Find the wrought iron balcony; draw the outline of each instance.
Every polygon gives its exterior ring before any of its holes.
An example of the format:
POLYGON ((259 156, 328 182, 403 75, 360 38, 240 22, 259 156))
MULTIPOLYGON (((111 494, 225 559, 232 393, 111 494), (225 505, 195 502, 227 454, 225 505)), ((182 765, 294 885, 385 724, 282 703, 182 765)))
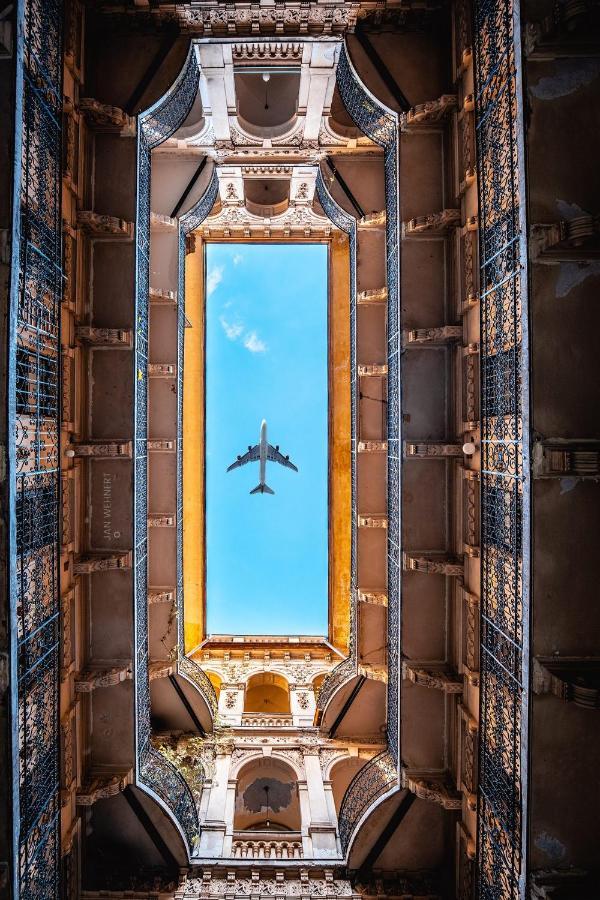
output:
POLYGON ((398 785, 398 772, 391 753, 387 750, 371 760, 358 772, 350 783, 343 798, 338 818, 339 833, 343 851, 346 853, 358 824, 364 815, 374 803, 395 786, 398 785))

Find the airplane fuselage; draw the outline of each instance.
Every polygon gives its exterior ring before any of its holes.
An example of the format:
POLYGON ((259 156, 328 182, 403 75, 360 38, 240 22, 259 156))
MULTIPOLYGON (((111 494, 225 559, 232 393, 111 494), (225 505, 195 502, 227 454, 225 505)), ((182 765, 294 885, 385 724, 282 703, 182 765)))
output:
POLYGON ((263 486, 266 482, 266 467, 268 446, 267 435, 267 425, 266 420, 263 419, 260 430, 259 451, 260 456, 259 460, 260 470, 260 479, 259 483, 263 486))

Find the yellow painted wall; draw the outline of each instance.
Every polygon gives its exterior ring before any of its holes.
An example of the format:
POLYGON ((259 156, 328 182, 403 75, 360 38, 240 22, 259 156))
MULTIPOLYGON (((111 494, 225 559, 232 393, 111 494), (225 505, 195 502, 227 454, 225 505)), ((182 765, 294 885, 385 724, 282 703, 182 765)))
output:
POLYGON ((343 652, 347 651, 349 638, 350 571, 351 557, 351 398, 350 375, 350 311, 349 306, 350 290, 349 243, 346 234, 334 233, 330 243, 329 266, 330 325, 329 336, 329 483, 330 499, 329 564, 329 638, 332 644, 343 652))
POLYGON ((204 417, 205 413, 204 388, 204 242, 196 235, 195 250, 186 256, 185 265, 186 292, 185 315, 191 327, 186 327, 184 343, 183 430, 183 475, 184 519, 183 542, 184 582, 184 639, 186 654, 196 648, 204 638, 205 628, 205 533, 204 496, 205 461, 204 456, 204 417))

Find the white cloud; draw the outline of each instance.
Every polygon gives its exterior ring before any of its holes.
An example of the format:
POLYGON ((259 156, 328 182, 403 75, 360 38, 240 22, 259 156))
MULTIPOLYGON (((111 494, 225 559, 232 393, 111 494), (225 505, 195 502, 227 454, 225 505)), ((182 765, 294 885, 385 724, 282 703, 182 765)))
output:
POLYGON ((262 353, 267 350, 267 346, 265 342, 259 339, 255 331, 251 331, 246 334, 244 341, 244 345, 251 353, 262 353))
POLYGON ((224 316, 220 316, 220 323, 227 338, 232 341, 236 341, 241 336, 244 331, 244 327, 243 323, 237 322, 231 323, 226 320, 224 316))
POLYGON ((221 282, 223 277, 224 267, 222 266, 218 266, 211 269, 208 273, 206 283, 207 295, 211 296, 221 282))
POLYGON ((235 254, 232 260, 234 265, 237 266, 243 262, 245 257, 241 254, 235 254))

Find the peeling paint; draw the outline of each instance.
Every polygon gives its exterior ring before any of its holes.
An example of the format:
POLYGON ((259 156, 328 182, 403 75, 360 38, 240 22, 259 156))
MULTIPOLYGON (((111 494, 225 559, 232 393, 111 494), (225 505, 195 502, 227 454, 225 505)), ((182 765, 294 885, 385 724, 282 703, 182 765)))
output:
POLYGON ((559 839, 546 832, 542 832, 535 838, 535 843, 536 847, 546 854, 553 862, 558 862, 562 860, 566 857, 567 852, 566 848, 559 839))
POLYGON ((590 60, 562 62, 556 75, 542 77, 537 83, 530 86, 530 93, 536 98, 542 100, 551 100, 570 95, 593 81, 600 73, 600 60, 590 60))
POLYGON ((600 276, 600 262, 595 262, 591 263, 561 263, 559 276, 556 285, 556 298, 564 298, 575 288, 581 284, 590 277, 600 276))
POLYGON ((560 494, 562 495, 571 491, 575 488, 579 481, 579 478, 572 476, 568 476, 560 479, 560 494))

